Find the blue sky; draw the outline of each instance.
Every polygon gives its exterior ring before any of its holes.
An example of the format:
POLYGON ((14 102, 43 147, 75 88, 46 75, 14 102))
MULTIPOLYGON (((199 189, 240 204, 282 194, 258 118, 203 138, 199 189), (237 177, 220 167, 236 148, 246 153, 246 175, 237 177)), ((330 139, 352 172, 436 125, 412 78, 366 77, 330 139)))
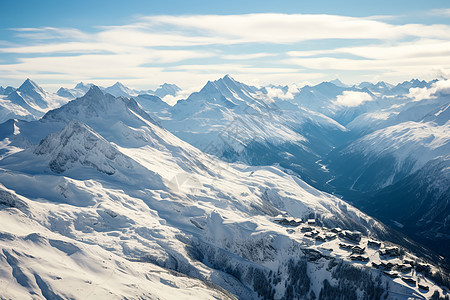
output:
POLYGON ((4 1, 0 13, 0 84, 17 86, 28 76, 49 90, 55 91, 60 85, 70 87, 81 80, 108 86, 118 80, 133 88, 152 88, 164 82, 175 83, 185 88, 199 87, 210 79, 215 79, 227 73, 240 80, 254 85, 315 83, 336 78, 348 83, 383 80, 397 82, 414 77, 428 79, 450 75, 450 1, 232 1, 118 1, 4 1))

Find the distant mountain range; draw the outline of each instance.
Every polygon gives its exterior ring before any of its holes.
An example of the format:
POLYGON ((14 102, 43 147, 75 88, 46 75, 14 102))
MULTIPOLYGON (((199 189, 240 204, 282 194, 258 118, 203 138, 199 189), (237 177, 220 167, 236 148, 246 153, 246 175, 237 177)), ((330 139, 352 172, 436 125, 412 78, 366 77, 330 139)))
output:
MULTIPOLYGON (((126 97, 135 97, 139 95, 153 95, 163 99, 166 95, 175 96, 182 90, 174 84, 165 83, 160 86, 155 90, 148 90, 140 91, 128 88, 121 83, 117 81, 114 85, 105 88, 99 87, 103 92, 108 93, 112 95, 117 97, 121 96, 126 97)), ((86 84, 80 81, 73 89, 69 89, 61 87, 57 92, 59 96, 72 99, 83 96, 89 89, 93 84, 90 83, 86 84)))

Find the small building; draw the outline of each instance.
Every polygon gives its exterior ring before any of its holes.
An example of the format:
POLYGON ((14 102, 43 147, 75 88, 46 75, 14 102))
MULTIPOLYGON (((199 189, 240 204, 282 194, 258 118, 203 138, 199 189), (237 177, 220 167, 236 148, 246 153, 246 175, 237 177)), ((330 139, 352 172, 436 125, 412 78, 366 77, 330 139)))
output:
POLYGON ((336 233, 337 233, 337 234, 342 232, 342 229, 337 227, 332 229, 331 228, 331 232, 336 233))
POLYGON ((309 238, 313 238, 313 236, 312 232, 307 232, 307 234, 306 232, 304 236, 309 238))
POLYGON ((329 240, 333 240, 337 238, 336 234, 331 233, 327 233, 326 236, 326 240, 331 241, 329 240))
POLYGON ((381 264, 382 263, 372 262, 372 267, 374 268, 378 268, 376 269, 380 268, 381 264))
POLYGON ((345 232, 341 232, 341 233, 339 236, 350 241, 355 243, 359 243, 361 240, 361 233, 356 231, 343 231, 345 232))
POLYGON ((301 232, 312 232, 313 230, 313 228, 308 226, 304 226, 301 228, 301 232))
POLYGON ((411 265, 407 264, 400 264, 399 263, 398 268, 401 272, 406 273, 411 271, 413 267, 411 265))
POLYGON ((414 266, 414 261, 413 260, 405 259, 403 261, 404 264, 408 264, 412 266, 414 266))
POLYGON ((289 223, 290 226, 294 226, 296 227, 300 225, 301 224, 301 220, 299 221, 294 220, 290 220, 289 223))
POLYGON ((389 270, 395 265, 390 262, 384 263, 386 262, 381 262, 381 265, 384 269, 389 270))
POLYGON ((319 236, 318 234, 315 238, 315 240, 323 242, 327 241, 326 240, 325 236, 319 234, 319 236))
POLYGON ((356 261, 366 262, 370 260, 369 259, 367 256, 357 255, 351 255, 350 258, 351 260, 356 261))
POLYGON ((391 256, 393 257, 400 256, 400 249, 397 247, 389 247, 391 248, 387 248, 379 250, 379 254, 383 256, 391 256))
POLYGON ((308 219, 307 222, 308 225, 316 225, 316 220, 314 219, 308 219))
POLYGON ((365 246, 364 248, 359 246, 354 246, 351 248, 352 252, 352 253, 361 254, 365 252, 365 246))
POLYGON ((302 219, 296 220, 292 218, 286 219, 287 218, 282 218, 280 219, 275 219, 274 222, 279 223, 281 225, 297 227, 298 226, 302 223, 302 219))
POLYGON ((343 243, 339 243, 339 247, 343 249, 350 250, 352 250, 353 246, 354 245, 351 245, 343 243))
POLYGON ((383 271, 384 274, 392 278, 398 278, 399 276, 399 274, 395 272, 389 271, 383 271))
POLYGON ((372 240, 368 240, 367 246, 373 248, 377 249, 381 247, 381 242, 374 241, 372 240))
POLYGON ((431 269, 429 265, 420 263, 416 263, 418 264, 415 264, 415 269, 417 272, 421 272, 426 273, 430 272, 430 268, 431 269))
POLYGON ((416 284, 416 280, 413 278, 409 276, 402 276, 401 280, 402 279, 405 282, 410 284, 414 284, 414 285, 416 284))

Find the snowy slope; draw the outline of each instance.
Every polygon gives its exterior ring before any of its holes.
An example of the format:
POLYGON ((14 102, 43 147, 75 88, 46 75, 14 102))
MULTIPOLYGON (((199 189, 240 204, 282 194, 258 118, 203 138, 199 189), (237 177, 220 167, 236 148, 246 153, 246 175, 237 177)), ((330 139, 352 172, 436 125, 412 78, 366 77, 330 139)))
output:
POLYGON ((398 120, 407 116, 414 119, 420 118, 417 122, 410 121, 383 128, 359 138, 343 149, 339 149, 333 153, 325 160, 332 172, 336 177, 330 184, 345 194, 347 190, 361 193, 360 197, 354 197, 352 203, 366 212, 412 237, 416 240, 432 247, 447 257, 450 252, 448 246, 450 239, 447 223, 449 210, 448 206, 450 177, 449 170, 450 137, 449 104, 439 105, 447 102, 445 97, 437 97, 431 101, 425 100, 409 109, 400 111, 398 120))
POLYGON ((10 119, 16 119, 31 120, 35 119, 35 118, 34 114, 22 106, 16 103, 6 96, 0 96, 0 122, 3 122, 10 119))
MULTIPOLYGON (((146 298, 154 298, 165 299, 173 298, 194 299, 233 299, 233 296, 219 287, 157 266, 148 262, 131 261, 123 257, 96 245, 66 237, 58 232, 68 225, 61 220, 53 219, 53 225, 51 229, 30 217, 30 211, 44 213, 46 208, 50 208, 49 212, 53 211, 51 203, 41 204, 24 198, 0 185, 0 200, 3 206, 0 212, 2 221, 0 225, 0 246, 2 250, 0 254, 0 264, 2 271, 0 281, 0 293, 4 298, 24 299, 31 297, 42 299, 65 299, 69 298, 78 299, 117 299, 130 298, 139 295, 146 298), (3 205, 8 201, 7 208, 3 205)), ((73 213, 69 205, 65 213, 73 213)), ((112 219, 107 213, 103 215, 112 219)))
MULTIPOLYGON (((329 284, 344 296, 347 291, 339 289, 339 278, 358 273, 357 280, 348 277, 346 285, 354 287, 356 295, 366 292, 384 294, 387 284, 390 298, 403 294, 404 299, 414 294, 430 295, 436 291, 443 293, 430 276, 409 271, 416 280, 430 287, 430 291, 421 291, 398 278, 392 279, 373 267, 372 262, 395 260, 380 257, 377 250, 366 250, 371 259, 367 264, 352 260, 348 251, 338 248, 346 239, 339 237, 323 242, 310 237, 298 227, 289 227, 275 222, 277 214, 298 219, 315 218, 316 222, 312 227, 323 236, 336 227, 363 232, 362 244, 367 243, 368 237, 375 238, 390 235, 386 227, 335 197, 312 188, 297 177, 289 175, 276 167, 255 167, 226 163, 204 153, 179 139, 153 121, 134 100, 106 95, 93 86, 86 95, 48 113, 40 121, 12 123, 15 134, 34 143, 23 147, 24 151, 12 153, 0 160, 1 208, 0 212, 10 220, 1 224, 1 262, 8 271, 1 274, 2 282, 10 284, 5 290, 8 296, 23 295, 33 292, 38 296, 69 297, 78 290, 94 297, 101 297, 111 291, 111 297, 150 297, 173 298, 177 293, 203 297, 225 297, 222 288, 239 298, 288 298, 317 295, 329 284), (177 278, 169 270, 183 273, 177 278), (129 179, 118 178, 117 174, 123 174, 129 179), (31 225, 14 226, 23 223, 31 225)), ((420 260, 409 252, 399 258, 420 260)))
POLYGON ((396 125, 381 129, 358 139, 345 148, 332 154, 329 158, 331 168, 335 169, 341 178, 337 179, 337 184, 347 185, 353 189, 363 191, 369 191, 385 187, 418 170, 431 160, 446 155, 450 152, 450 121, 440 126, 433 122, 405 122, 396 125), (349 165, 355 166, 349 169, 349 165))
POLYGON ((441 253, 447 256, 450 254, 450 244, 449 225, 450 208, 448 199, 450 184, 450 155, 445 155, 429 161, 424 167, 393 184, 367 197, 360 204, 367 211, 378 218, 406 233, 412 236, 419 241, 441 251, 441 253))
POLYGON ((140 94, 139 96, 134 98, 142 107, 147 113, 157 115, 163 115, 165 111, 169 111, 170 105, 165 102, 159 97, 154 95, 144 94, 140 94))
POLYGON ((448 84, 448 80, 442 80, 438 81, 434 80, 429 82, 422 82, 414 80, 397 85, 401 91, 400 86, 410 87, 409 94, 401 93, 397 95, 384 96, 385 105, 376 110, 368 111, 357 116, 354 120, 347 124, 347 128, 361 136, 372 132, 376 130, 399 124, 403 122, 413 121, 417 122, 422 120, 425 116, 436 113, 443 108, 450 104, 450 93, 446 87, 448 84))

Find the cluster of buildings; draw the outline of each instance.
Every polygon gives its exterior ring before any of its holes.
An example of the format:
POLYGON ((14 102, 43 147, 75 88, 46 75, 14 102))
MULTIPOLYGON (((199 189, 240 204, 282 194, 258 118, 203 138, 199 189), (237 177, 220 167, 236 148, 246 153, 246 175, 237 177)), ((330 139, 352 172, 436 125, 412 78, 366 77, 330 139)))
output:
MULTIPOLYGON (((367 239, 367 243, 362 243, 362 234, 357 231, 342 230, 341 228, 326 228, 318 226, 316 219, 309 219, 305 221, 300 219, 288 218, 280 218, 273 221, 285 226, 297 227, 301 225, 300 231, 306 237, 314 240, 320 243, 331 241, 339 238, 339 248, 349 252, 349 259, 353 261, 358 261, 362 263, 366 263, 370 262, 370 266, 383 272, 383 274, 392 278, 400 278, 409 285, 415 287, 417 285, 420 290, 429 291, 429 285, 418 282, 412 274, 423 273, 430 269, 429 265, 416 262, 412 260, 405 258, 405 253, 401 248, 393 246, 391 247, 385 245, 381 242, 375 240, 367 239)), ((325 249, 332 252, 332 248, 325 249)), ((323 257, 323 255, 318 255, 318 257, 323 257)))

